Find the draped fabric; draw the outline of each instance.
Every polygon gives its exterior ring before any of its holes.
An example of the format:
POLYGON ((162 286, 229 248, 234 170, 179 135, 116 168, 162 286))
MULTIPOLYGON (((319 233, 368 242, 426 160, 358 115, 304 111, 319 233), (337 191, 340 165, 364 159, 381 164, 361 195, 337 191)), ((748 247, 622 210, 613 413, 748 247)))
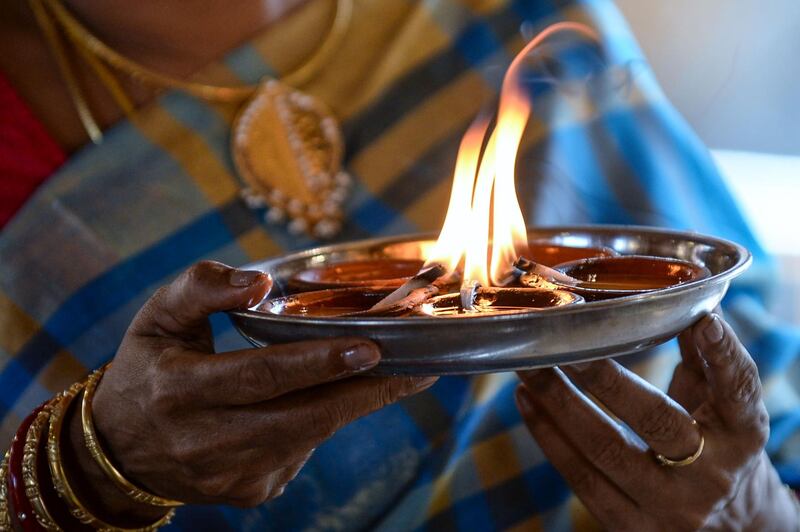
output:
POLYGON ((0 72, 0 230, 16 211, 22 206, 38 185, 64 162, 65 156, 62 150, 54 141, 0 72))
MULTIPOLYGON (((786 480, 800 485, 797 443, 797 332, 775 323, 764 311, 766 287, 773 285, 771 263, 756 242, 704 148, 664 98, 615 7, 607 0, 446 0, 407 1, 357 0, 352 27, 336 57, 304 89, 325 101, 342 121, 347 141, 346 167, 356 180, 340 240, 439 229, 444 216, 458 141, 473 117, 496 96, 502 72, 525 41, 521 35, 560 20, 580 20, 595 26, 604 37, 602 52, 560 40, 549 48, 550 57, 536 60, 528 83, 537 109, 518 166, 518 190, 529 225, 589 223, 645 224, 700 231, 738 241, 754 252, 754 266, 732 286, 724 309, 760 366, 774 426, 768 448, 786 480)), ((239 185, 228 150, 229 127, 237 109, 203 102, 172 91, 107 132, 103 145, 86 147, 66 161, 0 234, 0 435, 7 442, 20 421, 33 407, 112 357, 132 316, 153 291, 196 260, 215 259, 235 266, 315 244, 263 221, 263 212, 249 210, 238 196, 239 185)), ((443 378, 429 390, 351 424, 319 448, 282 497, 254 509, 202 506, 180 508, 173 530, 494 530, 590 530, 594 523, 525 430, 513 403, 514 375, 443 378)), ((266 75, 279 75, 309 51, 330 17, 330 4, 312 1, 281 24, 212 65, 198 78, 219 83, 255 82, 266 75)), ((624 358, 636 371, 663 387, 678 356, 671 342, 650 357, 624 358)), ((223 315, 212 318, 219 351, 245 346, 223 315)))

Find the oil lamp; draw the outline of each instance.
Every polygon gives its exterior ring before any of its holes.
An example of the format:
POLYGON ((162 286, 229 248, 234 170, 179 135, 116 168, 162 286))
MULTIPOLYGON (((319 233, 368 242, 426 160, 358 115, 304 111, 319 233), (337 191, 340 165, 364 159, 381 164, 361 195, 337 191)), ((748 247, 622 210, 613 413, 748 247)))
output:
MULTIPOLYGON (((670 287, 709 277, 710 273, 708 269, 690 262, 672 258, 629 255, 628 256, 598 257, 568 262, 555 266, 556 270, 577 281, 564 285, 558 280, 553 280, 554 284, 567 288, 581 295, 588 301, 600 300, 639 294, 670 287)), ((530 273, 520 277, 521 284, 528 286, 537 286, 538 281, 530 273)))
POLYGON ((331 288, 360 287, 387 288, 397 288, 414 275, 422 268, 424 260, 418 259, 396 259, 387 257, 354 261, 337 262, 332 264, 304 269, 293 276, 289 281, 290 290, 298 292, 331 288))

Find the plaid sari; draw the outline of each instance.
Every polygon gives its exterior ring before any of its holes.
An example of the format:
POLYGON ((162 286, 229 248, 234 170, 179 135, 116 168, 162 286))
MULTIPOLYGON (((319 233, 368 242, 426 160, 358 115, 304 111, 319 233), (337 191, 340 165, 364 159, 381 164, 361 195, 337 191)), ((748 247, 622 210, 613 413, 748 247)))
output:
MULTIPOLYGON (((347 144, 346 167, 356 180, 340 240, 438 229, 443 220, 458 143, 470 120, 496 95, 503 70, 523 42, 520 27, 535 31, 557 20, 577 20, 596 26, 605 39, 601 55, 573 45, 552 45, 554 61, 542 61, 530 80, 537 110, 519 164, 518 191, 530 225, 589 223, 644 224, 700 231, 735 240, 754 252, 754 266, 730 288, 725 311, 759 364, 773 421, 769 450, 786 481, 800 485, 796 360, 800 339, 797 332, 774 322, 763 309, 772 266, 752 235, 704 148, 664 98, 620 16, 609 0, 430 0, 423 2, 358 0, 350 33, 336 57, 304 89, 325 101, 343 121, 347 144), (603 75, 589 75, 599 62, 610 66, 603 75)), ((0 235, 0 437, 7 442, 20 421, 33 407, 112 357, 133 315, 155 289, 201 258, 237 265, 315 244, 264 222, 262 214, 243 205, 227 145, 235 108, 209 104, 172 91, 106 132, 104 144, 83 148, 52 176, 0 235)), ((199 506, 180 509, 172 530, 377 530, 444 529, 483 530, 591 530, 593 522, 523 427, 513 402, 514 375, 443 378, 429 390, 351 424, 319 448, 282 497, 254 509, 199 506)), ((202 73, 202 79, 219 83, 250 83, 282 72, 308 51, 307 36, 324 27, 330 11, 325 2, 311 2, 281 25, 231 53, 202 73)), ((678 357, 673 342, 646 359, 629 358, 630 366, 653 382, 664 385, 678 357)), ((245 345, 223 315, 212 318, 219 351, 245 345)))

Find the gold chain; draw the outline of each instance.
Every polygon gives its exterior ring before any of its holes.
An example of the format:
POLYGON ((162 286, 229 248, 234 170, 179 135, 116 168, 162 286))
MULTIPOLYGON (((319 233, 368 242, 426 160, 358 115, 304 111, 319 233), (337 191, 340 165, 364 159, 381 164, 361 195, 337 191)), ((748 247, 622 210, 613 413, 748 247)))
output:
POLYGON ((50 47, 66 85, 81 122, 90 139, 97 145, 102 139, 102 132, 91 112, 78 82, 70 66, 68 56, 59 39, 57 29, 42 4, 40 0, 30 0, 30 5, 44 36, 50 47))
MULTIPOLYGON (((93 142, 98 143, 102 138, 102 134, 90 111, 87 101, 71 68, 63 45, 59 39, 56 29, 57 23, 78 49, 123 110, 129 114, 133 108, 130 100, 110 73, 98 59, 133 78, 156 87, 181 90, 203 100, 214 102, 239 102, 250 98, 256 90, 256 85, 217 86, 183 80, 154 71, 119 53, 100 40, 79 22, 63 5, 60 0, 29 0, 30 5, 56 59, 82 123, 93 142)), ((325 65, 341 44, 349 28, 352 18, 354 0, 336 0, 336 10, 330 29, 318 48, 305 62, 283 77, 281 81, 294 86, 305 84, 325 65)))

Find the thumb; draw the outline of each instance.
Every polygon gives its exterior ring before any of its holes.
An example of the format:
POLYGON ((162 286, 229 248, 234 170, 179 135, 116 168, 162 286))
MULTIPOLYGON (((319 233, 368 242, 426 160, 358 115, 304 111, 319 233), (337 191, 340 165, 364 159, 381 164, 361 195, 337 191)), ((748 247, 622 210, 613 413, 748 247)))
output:
POLYGON ((133 333, 160 336, 165 333, 178 334, 192 331, 207 325, 207 317, 212 313, 250 306, 264 298, 272 286, 272 280, 269 275, 259 271, 234 269, 219 262, 202 261, 187 269, 171 283, 159 289, 145 304, 135 318, 131 328, 133 333))

